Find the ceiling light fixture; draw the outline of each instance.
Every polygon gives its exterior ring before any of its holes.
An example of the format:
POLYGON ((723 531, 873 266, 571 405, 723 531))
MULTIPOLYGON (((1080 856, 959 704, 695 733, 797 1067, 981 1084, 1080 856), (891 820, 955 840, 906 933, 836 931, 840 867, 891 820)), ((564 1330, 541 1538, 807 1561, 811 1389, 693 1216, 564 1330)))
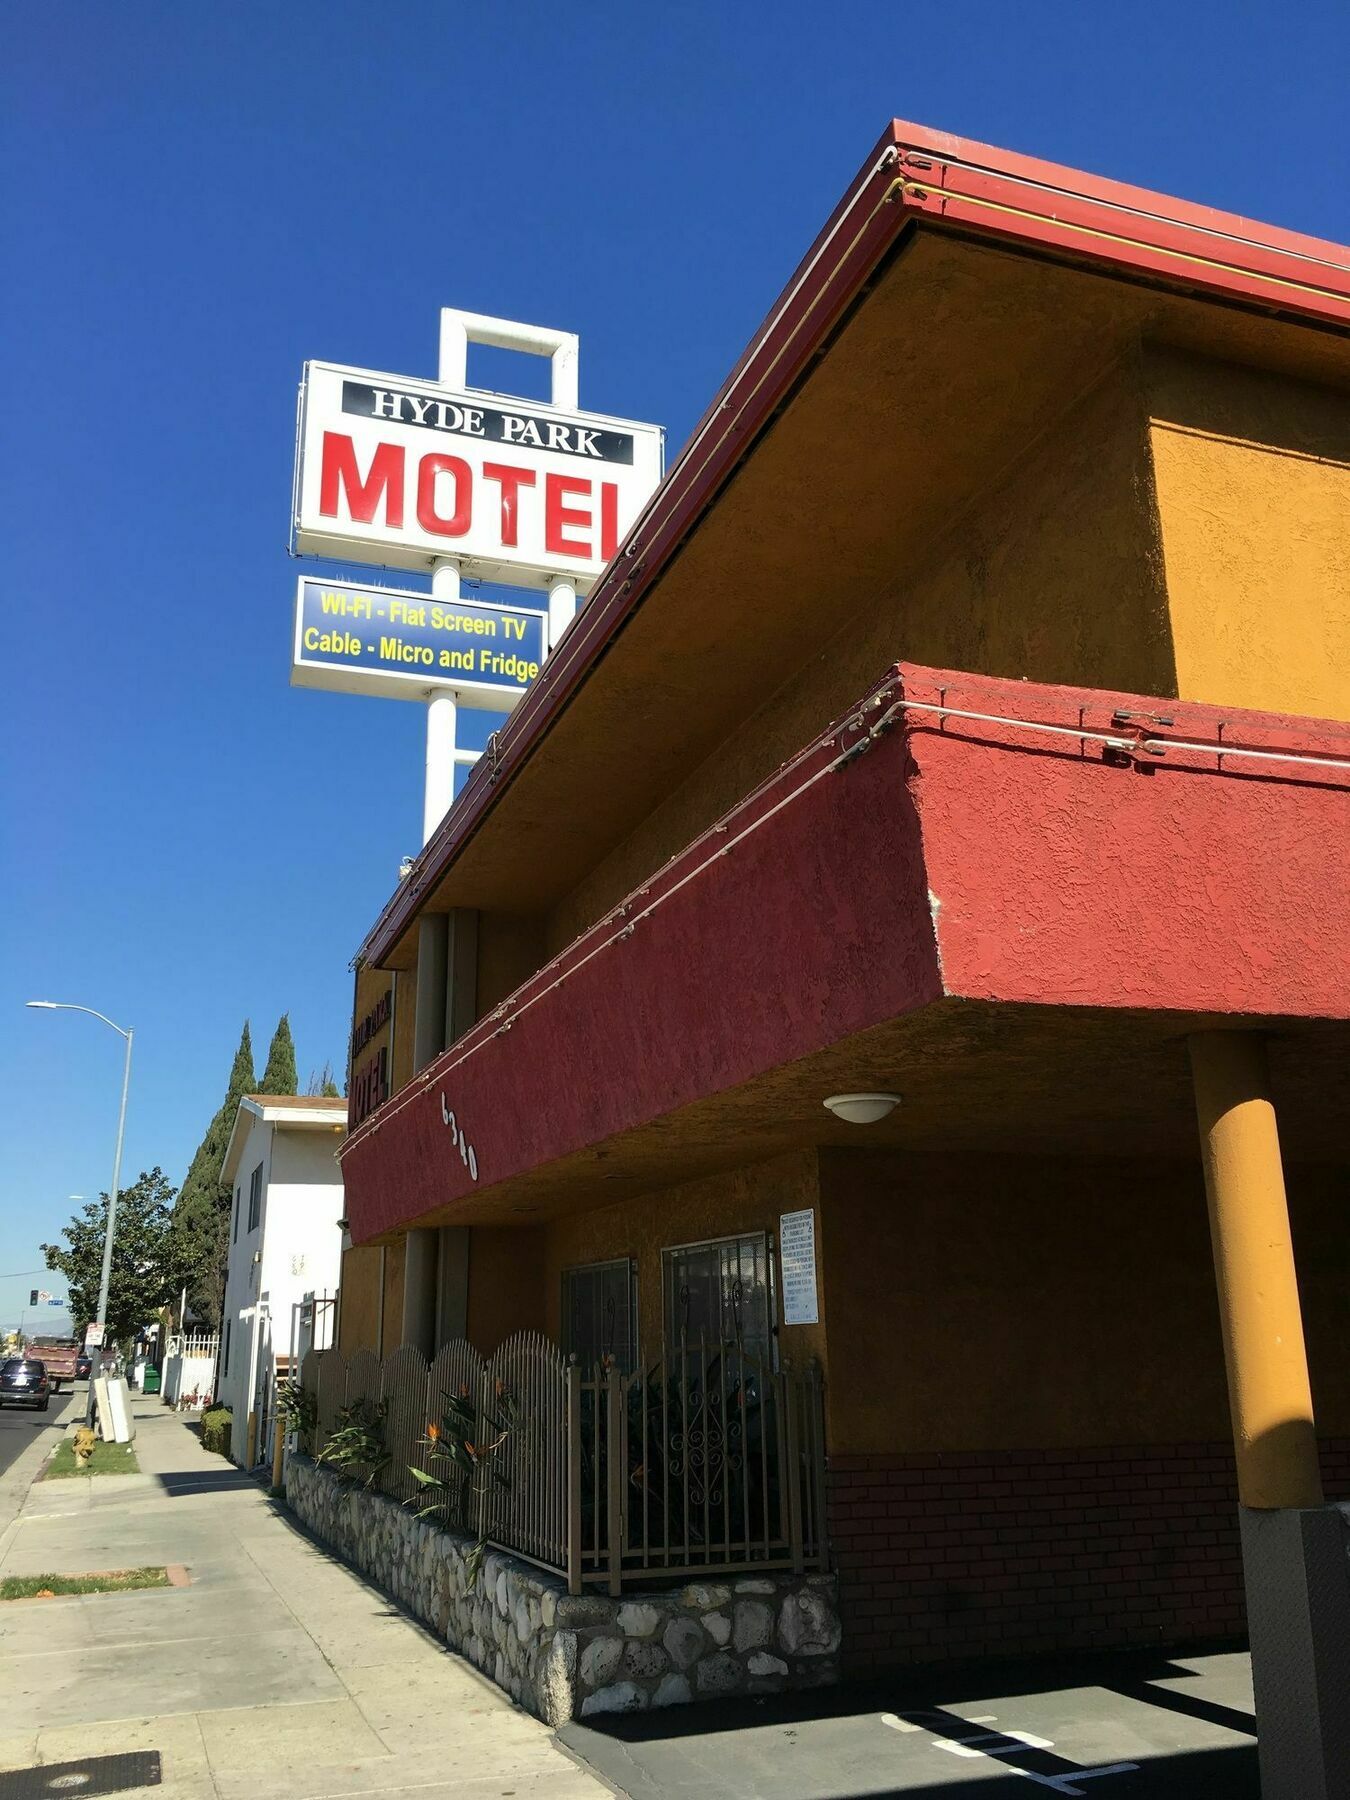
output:
POLYGON ((833 1095, 824 1100, 823 1105, 838 1118, 851 1124, 860 1125, 875 1123, 888 1116, 900 1102, 901 1095, 885 1092, 859 1092, 833 1095))

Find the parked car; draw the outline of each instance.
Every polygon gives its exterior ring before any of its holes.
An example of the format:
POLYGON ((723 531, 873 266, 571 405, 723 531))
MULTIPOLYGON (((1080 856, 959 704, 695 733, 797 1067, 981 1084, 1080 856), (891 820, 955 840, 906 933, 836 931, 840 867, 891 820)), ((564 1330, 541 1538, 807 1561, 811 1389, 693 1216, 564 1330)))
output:
POLYGON ((50 1386, 45 1365, 40 1361, 20 1357, 7 1359, 0 1367, 0 1405, 26 1405, 45 1412, 49 1405, 50 1386))

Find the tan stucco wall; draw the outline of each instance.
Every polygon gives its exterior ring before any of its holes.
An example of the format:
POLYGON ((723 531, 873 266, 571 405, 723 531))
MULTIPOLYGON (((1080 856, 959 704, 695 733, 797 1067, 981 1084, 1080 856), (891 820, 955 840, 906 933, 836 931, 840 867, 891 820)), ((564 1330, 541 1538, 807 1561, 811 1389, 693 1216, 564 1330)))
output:
POLYGON ((405 1235, 390 1243, 386 1249, 384 1293, 383 1333, 379 1351, 382 1356, 389 1354, 401 1345, 404 1304, 404 1284, 407 1240, 405 1235))
MULTIPOLYGON (((1211 1441, 1229 1437, 1229 1417, 1202 1176, 1196 1164, 1147 1161, 870 1154, 822 1151, 822 1217, 831 1295, 829 1419, 831 1451, 845 1454, 1211 1441)), ((1344 1229, 1345 1173, 1307 1167, 1288 1174, 1321 1429, 1350 1430, 1350 1390, 1344 1347, 1350 1323, 1350 1242, 1344 1229)))
POLYGON ((482 1017, 539 968, 546 959, 543 920, 534 916, 521 916, 485 911, 479 914, 477 983, 477 1016, 482 1017))
POLYGON ((1174 678, 1150 467, 1146 412, 1139 360, 1132 354, 1074 400, 1034 442, 1011 446, 1004 473, 876 594, 833 592, 826 554, 818 578, 821 615, 820 652, 798 670, 555 909, 548 921, 549 952, 556 952, 845 710, 898 659, 985 673, 1171 694, 1174 678))
MULTIPOLYGON (((544 1232, 544 1282, 546 1330, 555 1338, 560 1334, 561 1274, 569 1267, 621 1257, 635 1258, 638 1268, 640 1342, 647 1356, 657 1355, 662 1336, 661 1249, 763 1230, 777 1243, 780 1214, 817 1205, 816 1152, 804 1151, 555 1221, 544 1232)), ((785 1360, 799 1364, 814 1356, 823 1362, 825 1350, 825 1292, 819 1266, 821 1324, 780 1328, 779 1347, 785 1360)), ((775 1250, 775 1279, 781 1299, 781 1281, 775 1250)))
POLYGON ((348 1356, 361 1349, 377 1350, 380 1309, 380 1282, 381 1250, 377 1247, 352 1247, 343 1252, 341 1267, 338 1348, 348 1356))
POLYGON ((394 985, 393 1052, 391 1079, 391 1095, 399 1090, 413 1075, 415 1024, 416 977, 415 967, 410 970, 399 970, 389 972, 394 985))
POLYGON ((545 1330, 546 1320, 544 1289, 546 1263, 542 1231, 537 1228, 503 1228, 475 1227, 469 1232, 467 1338, 483 1355, 490 1355, 506 1338, 518 1332, 545 1330))
POLYGON ((1150 435, 1180 696, 1210 703, 1350 719, 1350 395, 1237 366, 1159 352, 1147 357, 1150 435))

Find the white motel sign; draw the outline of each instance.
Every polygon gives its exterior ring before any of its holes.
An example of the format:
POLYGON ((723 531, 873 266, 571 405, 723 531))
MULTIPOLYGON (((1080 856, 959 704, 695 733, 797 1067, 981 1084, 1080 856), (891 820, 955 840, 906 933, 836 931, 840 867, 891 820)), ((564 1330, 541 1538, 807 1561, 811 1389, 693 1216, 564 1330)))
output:
POLYGON ((661 478, 662 434, 659 428, 480 391, 454 391, 435 383, 320 362, 307 363, 301 395, 294 542, 299 553, 425 571, 439 558, 453 557, 467 576, 538 588, 564 576, 582 593, 592 585, 635 521, 661 478))
POLYGON ((429 595, 302 577, 297 590, 292 683, 425 700, 428 707, 424 839, 429 839, 453 800, 455 767, 475 763, 478 753, 459 747, 456 720, 460 705, 509 710, 519 702, 662 479, 663 433, 659 427, 578 410, 578 338, 572 333, 443 308, 437 381, 317 361, 306 363, 300 392, 292 512, 294 554, 415 571, 431 577, 429 595), (550 358, 550 400, 537 401, 470 387, 467 371, 470 342, 550 358), (546 612, 461 597, 462 579, 546 591, 546 612))

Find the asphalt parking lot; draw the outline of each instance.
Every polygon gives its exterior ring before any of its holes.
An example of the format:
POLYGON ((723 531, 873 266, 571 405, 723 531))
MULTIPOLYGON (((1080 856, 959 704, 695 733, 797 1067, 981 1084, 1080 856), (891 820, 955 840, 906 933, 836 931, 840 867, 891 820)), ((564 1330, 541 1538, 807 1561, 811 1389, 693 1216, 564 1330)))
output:
POLYGON ((1257 1800, 1259 1792, 1249 1665, 1245 1654, 1197 1656, 1142 1655, 1016 1665, 946 1677, 924 1674, 809 1696, 693 1707, 569 1726, 560 1734, 566 1746, 635 1800, 756 1800, 874 1800, 903 1795, 909 1800, 1043 1793, 1111 1800, 1257 1800))

